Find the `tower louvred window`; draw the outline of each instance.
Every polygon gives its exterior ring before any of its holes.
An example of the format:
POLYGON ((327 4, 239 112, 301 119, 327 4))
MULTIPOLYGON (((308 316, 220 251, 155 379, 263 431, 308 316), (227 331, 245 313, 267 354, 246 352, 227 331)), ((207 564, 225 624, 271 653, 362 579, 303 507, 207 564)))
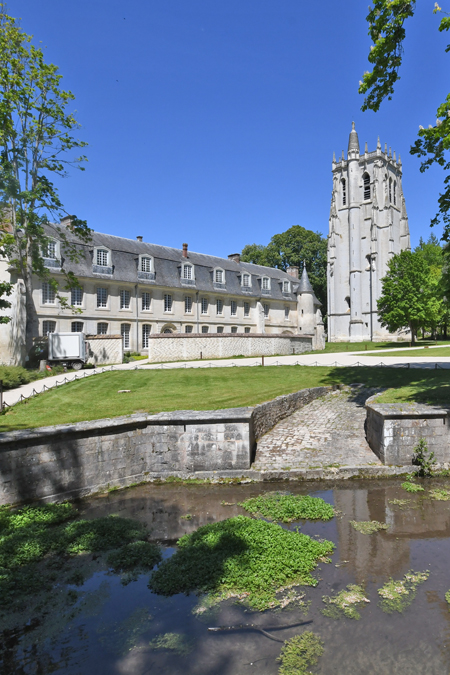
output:
POLYGON ((345 206, 347 201, 346 196, 346 181, 344 177, 341 182, 342 184, 342 202, 343 206, 345 206))
POLYGON ((363 174, 364 192, 364 200, 368 200, 371 198, 370 177, 368 173, 367 172, 363 174))

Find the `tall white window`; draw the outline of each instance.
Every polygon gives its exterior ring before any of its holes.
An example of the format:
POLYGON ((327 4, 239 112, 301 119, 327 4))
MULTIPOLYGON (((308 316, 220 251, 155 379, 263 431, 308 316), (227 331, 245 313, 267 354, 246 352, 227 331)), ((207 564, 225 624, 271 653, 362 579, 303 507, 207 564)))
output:
POLYGON ((100 308, 106 308, 107 306, 107 289, 105 288, 97 288, 97 307, 100 308))
POLYGON ((151 325, 145 323, 142 327, 142 347, 144 348, 148 348, 149 344, 149 336, 151 332, 151 325))
POLYGON ((285 320, 289 320, 290 309, 287 305, 285 308, 285 313, 284 311, 285 316, 285 320))
POLYGON ((193 326, 191 325, 186 325, 185 328, 185 333, 187 333, 189 334, 193 332, 193 326))
POLYGON ((201 314, 207 314, 208 312, 208 299, 206 298, 202 298, 201 301, 201 314))
POLYGON ((236 316, 237 314, 237 302, 235 301, 231 301, 230 306, 231 312, 231 316, 236 316))
POLYGON ((191 280, 193 277, 193 273, 192 266, 187 264, 184 264, 183 269, 183 278, 189 280, 191 280))
POLYGON ((97 249, 96 256, 97 263, 96 264, 100 266, 108 266, 108 251, 103 249, 97 249))
POLYGON ((108 324, 104 322, 101 322, 97 323, 97 334, 100 335, 106 335, 108 332, 108 324))
POLYGON ((150 273, 151 271, 151 258, 149 257, 141 257, 141 271, 143 272, 150 273))
POLYGON ((120 293, 120 309, 129 309, 130 307, 130 292, 126 290, 121 290, 120 293))
POLYGON ((71 323, 71 332, 75 333, 82 332, 83 332, 83 326, 84 326, 83 322, 77 321, 71 323))
POLYGON ((342 205, 345 206, 347 201, 346 185, 346 181, 345 178, 342 178, 341 182, 342 190, 342 205))
POLYGON ((209 332, 209 327, 207 326, 202 326, 201 330, 202 334, 205 334, 209 332))
POLYGON ((168 294, 165 294, 164 297, 164 312, 171 312, 172 310, 172 306, 173 302, 172 295, 168 294))
POLYGON ((270 279, 267 277, 263 277, 262 280, 262 290, 270 290, 270 279))
POLYGON ((263 305, 264 311, 264 316, 266 319, 269 315, 269 304, 265 304, 263 305))
POLYGON ((214 278, 215 283, 218 283, 223 284, 224 282, 224 274, 223 270, 219 269, 216 269, 215 272, 215 280, 214 278))
POLYGON ((48 282, 44 282, 42 285, 42 304, 55 304, 56 295, 55 292, 54 288, 48 282))
POLYGON ((142 311, 146 311, 150 310, 151 306, 151 296, 149 292, 143 292, 141 297, 142 305, 142 311))
POLYGON ((250 287, 250 275, 246 273, 244 273, 242 277, 242 285, 245 289, 246 288, 250 287))
POLYGON ((223 303, 222 299, 217 299, 216 302, 216 311, 217 315, 222 315, 223 313, 223 303))
POLYGON ((123 341, 123 348, 125 349, 129 349, 130 347, 130 324, 121 324, 121 333, 123 341))
POLYGON ((363 174, 364 194, 364 200, 369 200, 371 196, 370 181, 370 177, 368 173, 367 172, 363 174))
POLYGON ((250 314, 250 305, 248 302, 244 302, 244 317, 248 317, 250 314))
POLYGON ((56 322, 54 321, 49 321, 47 320, 42 322, 42 334, 44 337, 51 333, 54 333, 56 330, 56 322))
POLYGON ((50 259, 56 259, 57 246, 55 241, 50 240, 47 244, 44 251, 43 252, 43 257, 50 259))
POLYGON ((76 287, 71 290, 71 304, 74 306, 82 306, 83 302, 83 289, 81 288, 76 287))
POLYGON ((185 313, 192 313, 192 297, 190 296, 185 296, 185 313))

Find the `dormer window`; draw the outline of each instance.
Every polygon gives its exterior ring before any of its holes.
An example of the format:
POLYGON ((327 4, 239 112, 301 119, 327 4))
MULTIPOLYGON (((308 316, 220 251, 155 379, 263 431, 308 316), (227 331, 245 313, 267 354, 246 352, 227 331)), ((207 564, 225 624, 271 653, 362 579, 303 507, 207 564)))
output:
POLYGON ((152 271, 152 260, 151 258, 146 256, 142 256, 141 258, 140 265, 140 271, 143 272, 148 273, 152 271))
POLYGON ((44 258, 46 258, 54 260, 57 258, 57 245, 56 241, 52 240, 50 240, 47 244, 47 245, 44 251, 44 258))
POLYGON ((49 239, 46 244, 42 249, 42 254, 45 266, 53 268, 60 268, 60 250, 59 241, 53 239, 49 239))
POLYGON ((291 292, 290 283, 289 281, 285 280, 282 283, 282 292, 286 294, 288 294, 291 292))
POLYGON ((147 255, 142 255, 139 257, 138 274, 138 278, 146 280, 154 281, 156 277, 154 270, 154 263, 153 258, 147 255))
POLYGON ((249 289, 251 286, 251 278, 250 274, 246 273, 245 272, 242 276, 242 287, 245 288, 249 289))
POLYGON ((364 194, 364 200, 370 200, 371 196, 370 180, 370 176, 366 171, 363 176, 364 194))
POLYGON ((190 285, 194 285, 195 281, 194 270, 194 266, 189 263, 183 263, 181 269, 181 282, 190 285))
POLYGON ((214 273, 214 282, 219 284, 223 284, 224 282, 224 271, 221 269, 216 269, 214 273))
POLYGON ((96 254, 96 263, 98 266, 102 266, 107 267, 108 265, 109 251, 105 249, 97 249, 96 254))
POLYGON ((270 292, 270 278, 268 277, 263 277, 262 280, 261 285, 262 291, 267 293, 270 292))
POLYGON ((108 249, 101 247, 94 249, 93 262, 93 272, 99 274, 108 274, 112 275, 113 271, 111 263, 111 253, 108 249))

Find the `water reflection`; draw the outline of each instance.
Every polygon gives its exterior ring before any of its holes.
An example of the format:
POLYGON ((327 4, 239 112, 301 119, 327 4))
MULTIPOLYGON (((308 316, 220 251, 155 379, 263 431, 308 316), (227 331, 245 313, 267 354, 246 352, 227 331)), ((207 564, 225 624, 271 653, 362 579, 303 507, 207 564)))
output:
MULTIPOLYGON (((83 517, 94 518, 113 513, 148 523, 153 539, 168 544, 203 525, 243 513, 237 503, 251 496, 279 489, 301 494, 316 494, 335 504, 341 515, 327 523, 301 523, 302 532, 334 540, 337 546, 332 564, 321 564, 316 574, 320 580, 318 587, 304 589, 312 605, 306 619, 314 621, 310 628, 325 641, 325 653, 315 672, 325 675, 340 673, 356 675, 367 672, 390 675, 441 675, 450 673, 450 613, 443 596, 450 587, 448 564, 450 556, 450 502, 433 501, 424 496, 410 495, 400 488, 400 481, 387 480, 378 483, 365 481, 337 484, 277 484, 229 486, 191 486, 175 485, 145 486, 92 499, 78 504, 83 517), (411 568, 417 571, 430 569, 430 579, 418 589, 416 600, 404 614, 384 614, 378 605, 377 589, 390 577, 400 579, 411 568), (360 622, 347 619, 334 621, 321 615, 322 596, 337 592, 350 583, 364 584, 370 603, 362 609, 360 622), (359 533, 350 524, 351 520, 362 521, 375 520, 389 524, 389 529, 370 536, 359 533), (398 500, 412 499, 406 506, 391 503, 398 500)), ((68 675, 145 675, 151 672, 192 675, 244 675, 257 669, 262 675, 276 675, 280 645, 259 633, 245 631, 208 633, 208 625, 238 625, 244 623, 282 626, 306 620, 298 609, 258 614, 226 602, 213 614, 197 618, 191 612, 198 598, 182 595, 166 598, 154 595, 147 588, 148 574, 125 586, 92 556, 86 556, 85 584, 77 587, 60 582, 45 606, 39 608, 40 598, 29 602, 20 616, 0 616, 4 628, 0 664, 2 675, 46 675, 53 672, 68 675), (68 602, 68 590, 76 591, 76 600, 68 602)), ((284 640, 300 633, 301 629, 289 628, 276 633, 284 640)))

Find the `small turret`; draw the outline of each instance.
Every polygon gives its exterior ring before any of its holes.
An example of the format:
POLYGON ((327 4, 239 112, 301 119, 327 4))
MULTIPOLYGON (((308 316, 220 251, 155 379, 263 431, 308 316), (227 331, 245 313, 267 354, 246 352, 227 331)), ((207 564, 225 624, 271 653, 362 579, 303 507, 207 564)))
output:
POLYGON ((360 149, 358 135, 355 129, 355 124, 356 123, 352 122, 352 129, 349 136, 348 153, 352 152, 356 152, 359 154, 360 149))

